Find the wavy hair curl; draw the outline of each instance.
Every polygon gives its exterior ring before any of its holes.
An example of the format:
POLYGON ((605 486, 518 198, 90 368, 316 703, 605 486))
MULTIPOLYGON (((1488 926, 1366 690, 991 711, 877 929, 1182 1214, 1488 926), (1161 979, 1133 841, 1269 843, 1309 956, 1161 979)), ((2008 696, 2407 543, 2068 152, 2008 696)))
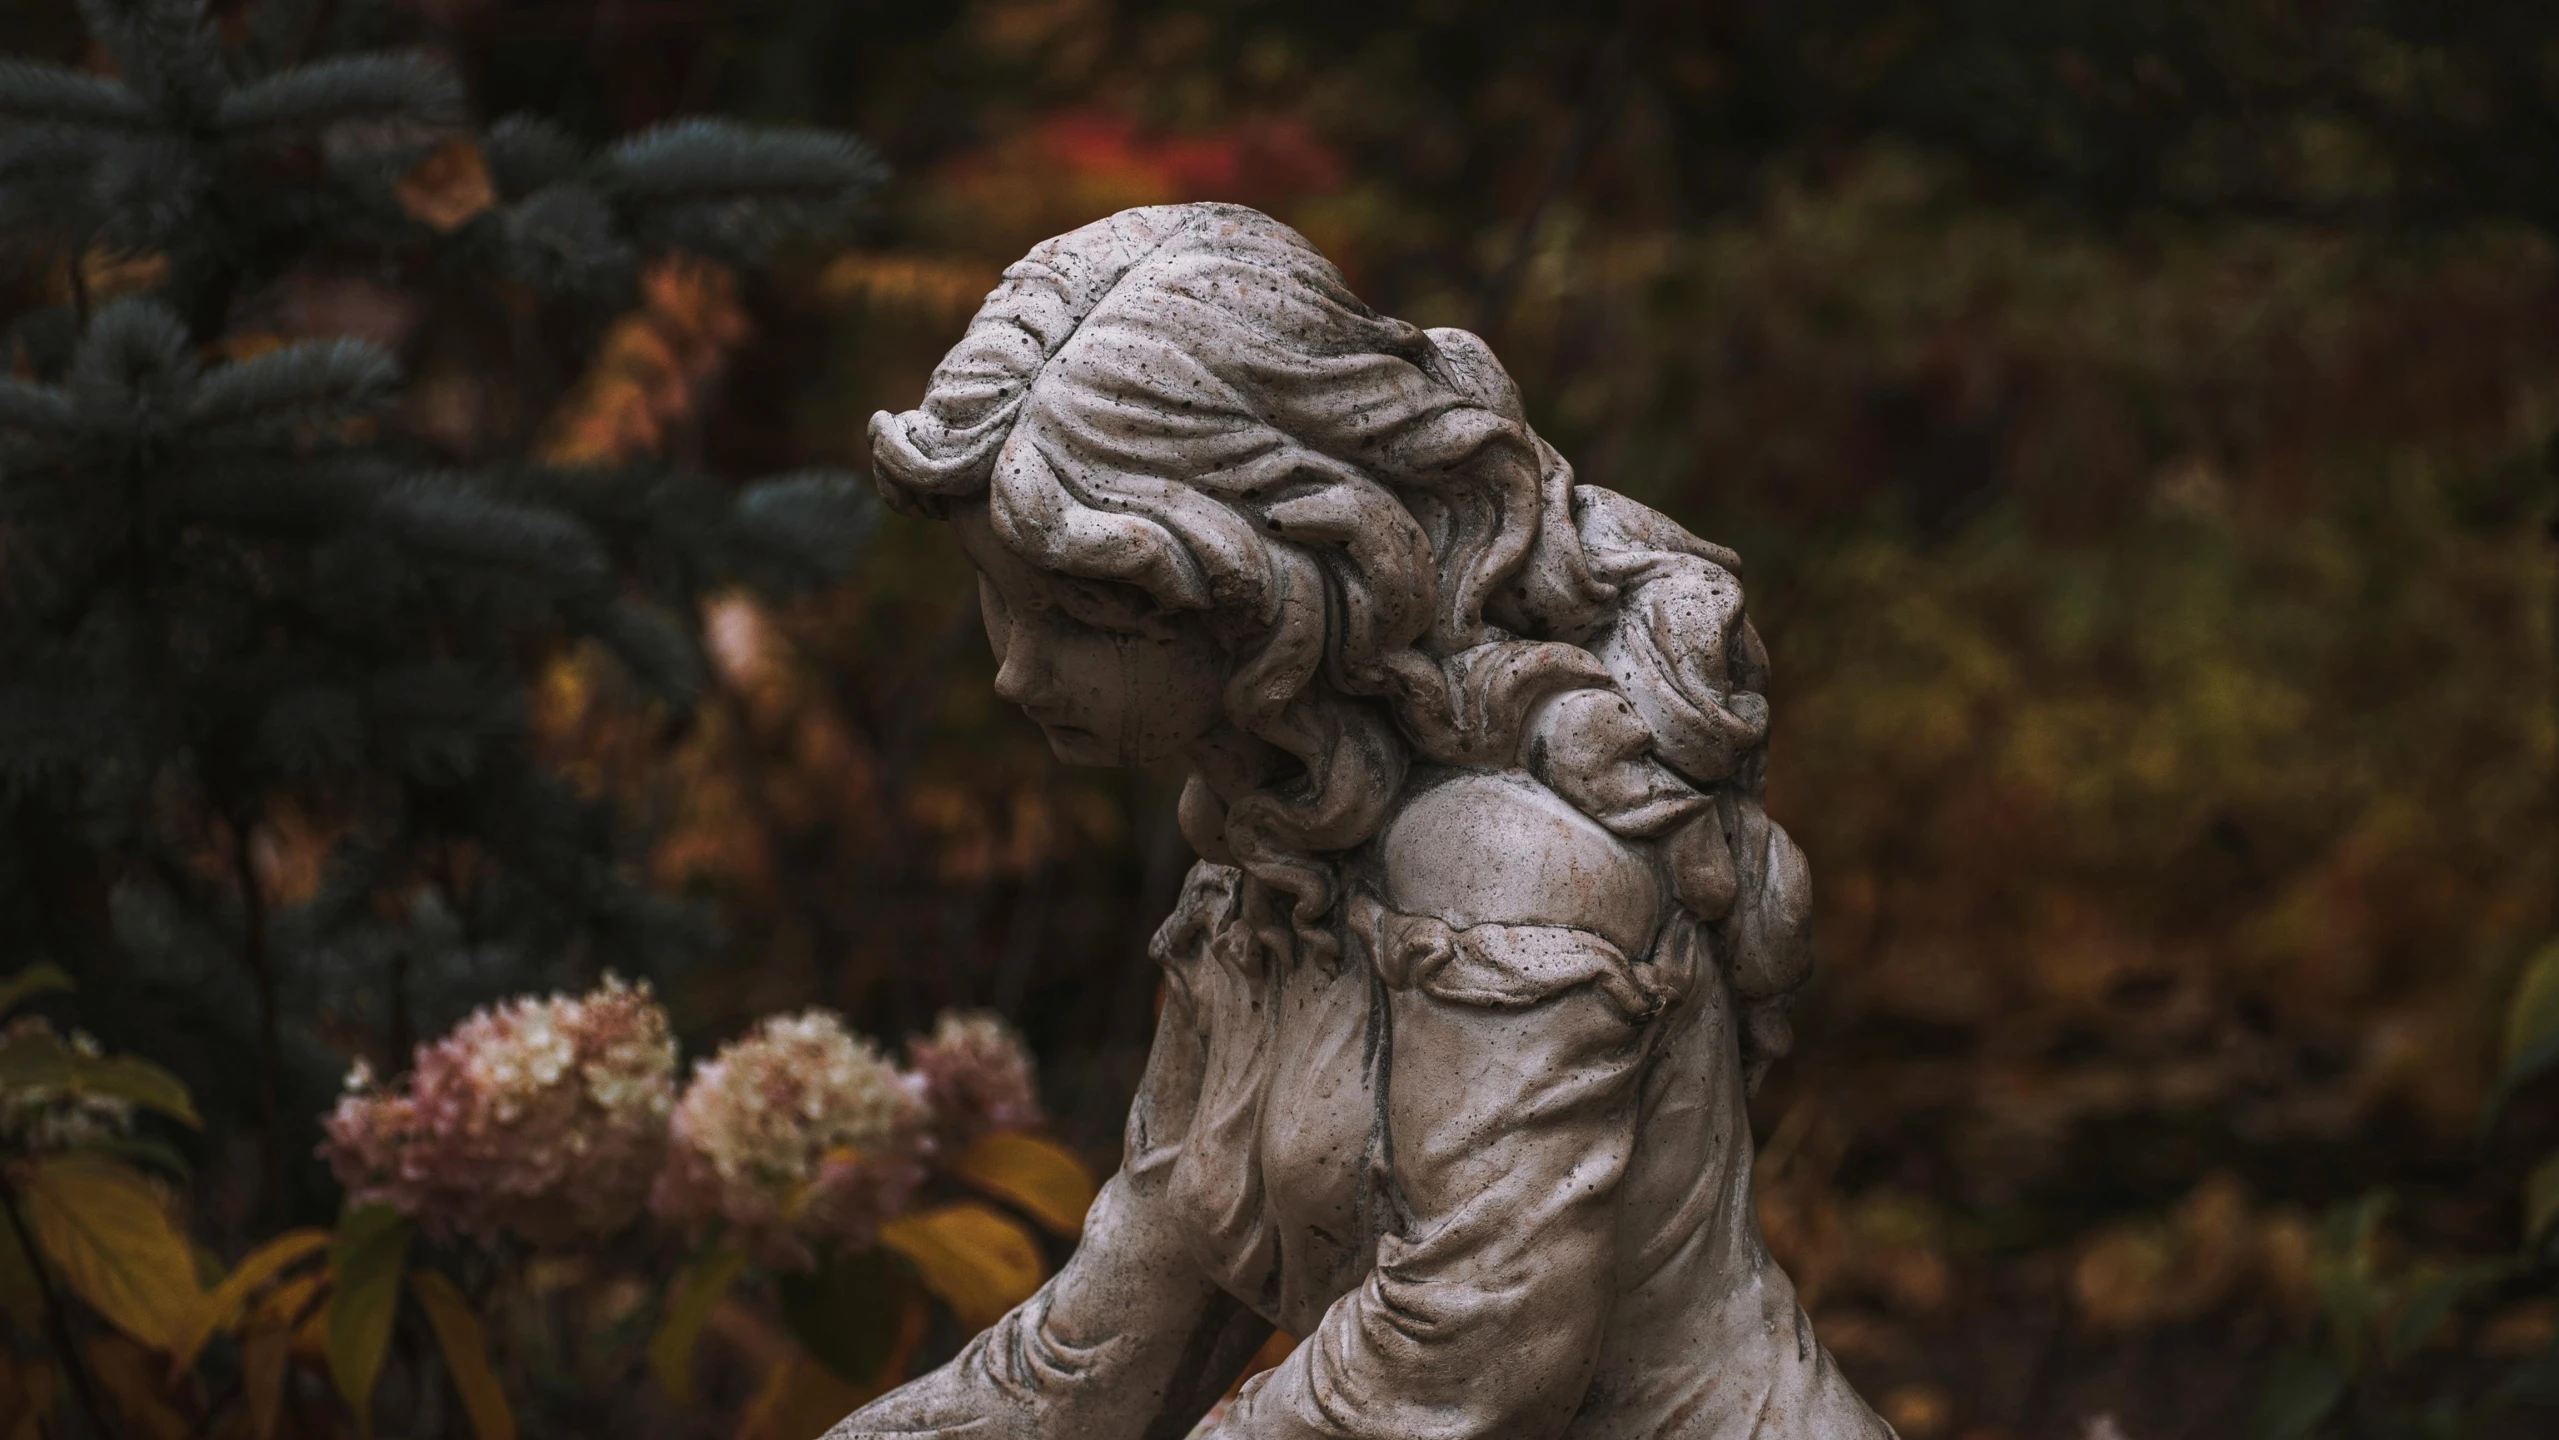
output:
MULTIPOLYGON (((1331 958, 1340 855, 1376 833, 1415 755, 1446 765, 1506 763, 1533 704, 1559 691, 1623 683, 1582 642, 1617 616, 1622 594, 1668 546, 1735 572, 1739 561, 1623 498, 1574 486, 1572 467, 1526 423, 1517 389, 1481 339, 1458 329, 1423 330, 1371 310, 1295 230, 1239 205, 1196 204, 1133 209, 1043 243, 1006 271, 914 410, 874 415, 870 432, 880 485, 892 504, 936 517, 982 500, 1001 543, 1051 573, 1138 585, 1168 610, 1199 612, 1238 661, 1223 698, 1232 723, 1294 757, 1295 770, 1226 810, 1225 842, 1246 874, 1245 912, 1265 946, 1331 958), (1607 524, 1576 523, 1593 496, 1606 497, 1607 524)), ((1738 590, 1701 656, 1667 657, 1667 694, 1636 698, 1663 755, 1701 786, 1732 776, 1765 737, 1755 672, 1722 684, 1727 660, 1752 673, 1763 663, 1739 616, 1738 590)), ((1182 809, 1217 804, 1195 776, 1182 809)))

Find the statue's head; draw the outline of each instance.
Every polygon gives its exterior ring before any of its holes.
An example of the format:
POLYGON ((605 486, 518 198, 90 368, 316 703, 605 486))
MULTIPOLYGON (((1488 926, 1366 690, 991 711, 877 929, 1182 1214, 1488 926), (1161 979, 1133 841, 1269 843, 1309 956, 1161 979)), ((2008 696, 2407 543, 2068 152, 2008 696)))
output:
POLYGON ((978 571, 987 630, 1001 662, 997 689, 1040 723, 1063 760, 1139 764, 1242 736, 1278 757, 1266 784, 1229 804, 1194 779, 1182 811, 1193 844, 1292 897, 1297 930, 1307 936, 1335 898, 1329 853, 1353 848, 1374 833, 1415 753, 1443 763, 1481 763, 1515 742, 1525 708, 1560 690, 1611 683, 1605 666, 1574 644, 1607 619, 1619 588, 1598 575, 1576 529, 1571 469, 1525 423, 1516 389, 1483 342, 1462 330, 1424 330, 1371 311, 1299 234, 1249 208, 1206 204, 1134 209, 1042 244, 1008 270, 913 411, 875 416, 870 427, 880 484, 894 504, 949 520, 978 571))

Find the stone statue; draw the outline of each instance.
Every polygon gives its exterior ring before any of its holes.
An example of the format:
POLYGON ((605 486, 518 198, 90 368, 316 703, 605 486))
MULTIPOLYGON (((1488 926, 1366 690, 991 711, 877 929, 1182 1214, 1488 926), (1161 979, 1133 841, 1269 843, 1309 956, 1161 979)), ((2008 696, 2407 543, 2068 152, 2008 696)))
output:
POLYGON ((1168 988, 1124 1153, 1064 1271, 945 1366, 856 1411, 832 1435, 1174 1440, 1193 1429, 1276 1326, 1303 1338, 1288 1360, 1247 1384, 1208 1433, 1221 1437, 1571 1437, 1600 1440, 1889 1436, 1822 1349, 1756 1228, 1747 1091, 1791 1042, 1784 1010, 1809 966, 1807 864, 1762 808, 1767 658, 1743 611, 1737 557, 1615 493, 1584 485, 1526 422, 1514 383, 1478 336, 1379 316, 1299 234, 1248 208, 1203 204, 1134 209, 1042 244, 1006 272, 914 411, 871 421, 880 486, 901 507, 948 520, 975 568, 1001 696, 1025 710, 1069 763, 1188 765, 1178 820, 1200 857, 1150 950, 1168 988))

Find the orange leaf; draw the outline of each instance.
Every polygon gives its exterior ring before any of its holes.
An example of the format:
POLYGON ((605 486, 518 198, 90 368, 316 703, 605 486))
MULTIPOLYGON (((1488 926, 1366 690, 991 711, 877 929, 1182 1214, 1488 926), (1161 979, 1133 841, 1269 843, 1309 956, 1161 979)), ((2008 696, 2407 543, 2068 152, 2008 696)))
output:
POLYGON ((793 1354, 775 1364, 740 1418, 738 1440, 815 1440, 867 1399, 864 1389, 844 1381, 804 1355, 793 1354))
POLYGON ((951 1173, 979 1190, 1012 1203, 1047 1229, 1066 1237, 1080 1234, 1095 1193, 1094 1183, 1082 1162, 1061 1144, 1018 1131, 995 1131, 983 1137, 950 1162, 951 1173))
POLYGON ((497 203, 497 193, 479 148, 470 140, 454 140, 436 149, 417 164, 395 187, 395 195, 405 213, 440 232, 451 233, 497 203))

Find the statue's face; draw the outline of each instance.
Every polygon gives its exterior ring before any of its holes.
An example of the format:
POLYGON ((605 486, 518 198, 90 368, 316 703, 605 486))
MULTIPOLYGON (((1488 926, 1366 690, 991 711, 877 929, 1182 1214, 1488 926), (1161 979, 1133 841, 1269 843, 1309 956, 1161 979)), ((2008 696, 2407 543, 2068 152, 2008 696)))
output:
POLYGON ((1000 668, 994 685, 998 696, 1019 706, 1042 728, 1059 760, 1074 764, 1129 766, 1169 758, 1224 724, 1223 688, 1233 667, 1196 614, 1165 611, 1137 586, 1090 581, 1044 573, 1017 557, 996 538, 982 504, 955 516, 953 525, 964 551, 978 570, 982 619, 1000 668))

